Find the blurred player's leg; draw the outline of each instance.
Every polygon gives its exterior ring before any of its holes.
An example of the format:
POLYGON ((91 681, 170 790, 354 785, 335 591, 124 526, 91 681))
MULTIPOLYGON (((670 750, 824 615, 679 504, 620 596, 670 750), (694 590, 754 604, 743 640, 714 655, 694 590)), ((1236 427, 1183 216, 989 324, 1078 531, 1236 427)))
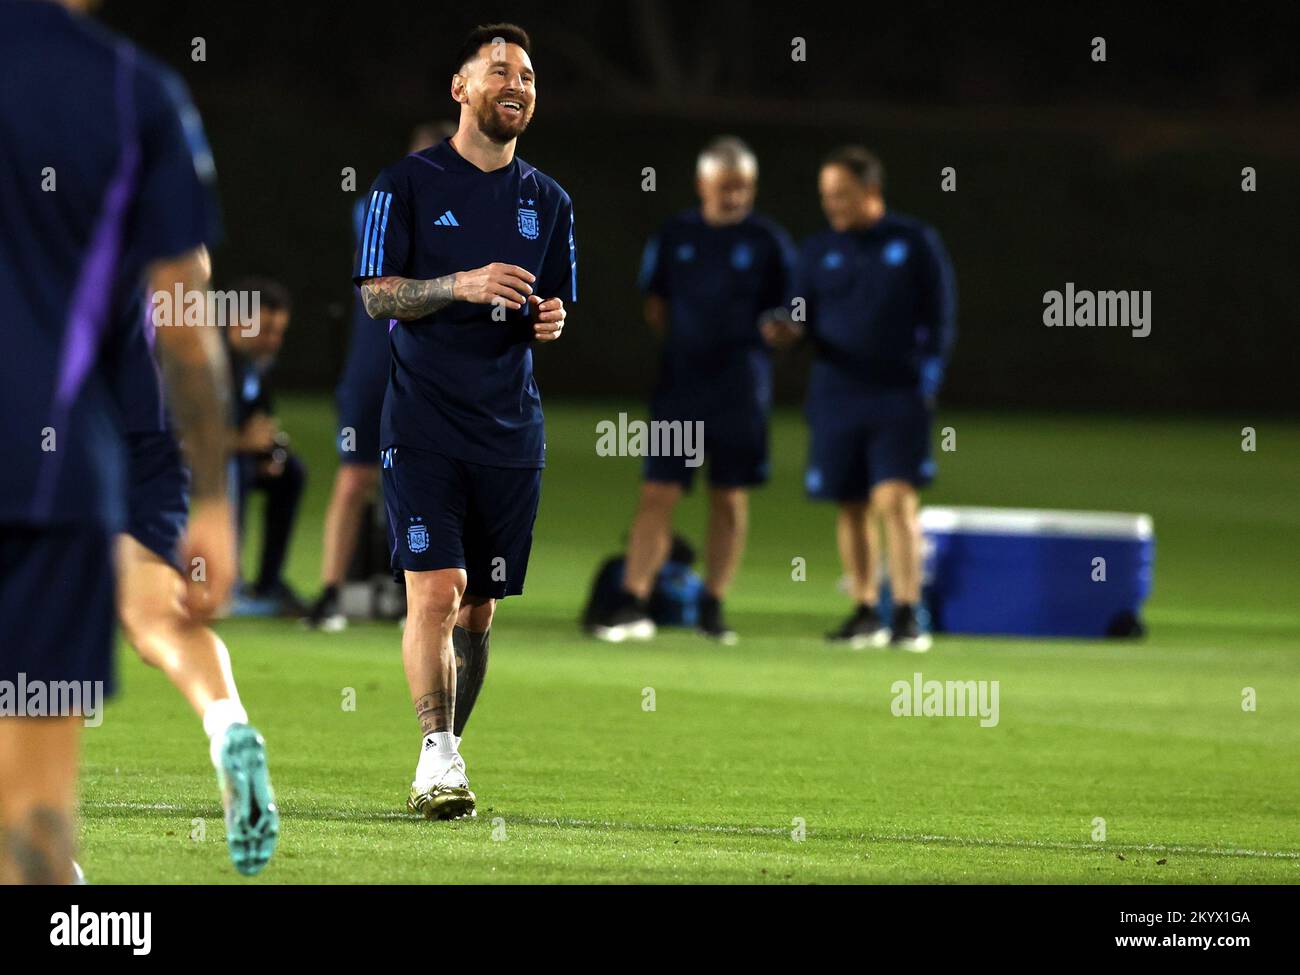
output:
POLYGON ((920 601, 921 575, 921 539, 919 519, 919 501, 916 489, 911 483, 901 480, 881 481, 872 488, 871 508, 878 513, 883 525, 889 562, 891 591, 894 608, 891 624, 893 644, 918 653, 930 649, 931 636, 920 629, 917 611, 920 601))
POLYGON ((879 520, 866 502, 851 502, 841 506, 837 514, 837 544, 849 594, 855 604, 878 605, 880 578, 879 566, 883 550, 879 520))
POLYGON ((114 564, 110 556, 112 536, 97 526, 45 526, 0 525, 0 680, 9 687, 10 704, 0 722, 0 880, 11 883, 71 883, 75 840, 75 799, 79 736, 83 723, 101 717, 103 700, 112 690, 114 564), (43 688, 43 717, 26 714, 33 690, 43 688), (59 687, 79 690, 75 699, 59 694, 59 687))
POLYGON ((118 608, 125 635, 145 663, 161 669, 201 718, 225 803, 228 846, 236 869, 245 874, 256 874, 267 864, 279 839, 279 816, 269 778, 263 739, 250 725, 236 689, 226 646, 214 632, 191 617, 183 603, 186 585, 175 567, 131 536, 123 534, 117 538, 118 608))
POLYGON ((643 484, 638 506, 629 535, 622 594, 619 602, 611 606, 592 627, 593 635, 608 642, 621 642, 628 639, 647 640, 655 635, 656 628, 649 615, 648 604, 655 578, 671 549, 672 513, 683 492, 682 486, 675 483, 648 481, 643 484))
POLYGON ((849 582, 850 594, 855 604, 854 611, 839 628, 827 635, 831 641, 848 645, 852 649, 882 647, 888 643, 891 635, 876 610, 879 588, 879 532, 875 524, 874 512, 866 501, 853 501, 840 504, 837 516, 837 541, 844 573, 849 582))
POLYGON ((356 550, 367 504, 374 498, 379 480, 378 464, 341 464, 336 473, 332 492, 325 518, 322 540, 322 567, 321 571, 322 593, 312 607, 307 619, 309 625, 327 632, 337 632, 346 628, 346 618, 339 608, 339 591, 356 550))
POLYGON ((700 628, 705 634, 726 644, 737 643, 737 635, 724 621, 721 607, 736 573, 744 550, 748 528, 748 494, 745 489, 736 487, 713 487, 710 491, 708 532, 706 554, 707 575, 705 595, 701 602, 700 628))
POLYGON ((305 466, 296 455, 288 452, 282 463, 258 477, 256 485, 265 495, 261 554, 258 577, 253 591, 258 598, 269 598, 277 604, 278 615, 299 616, 305 607, 282 576, 298 510, 305 488, 307 474, 305 466))
POLYGON ((66 884, 74 882, 74 823, 75 795, 81 716, 61 717, 0 717, 0 780, 5 786, 0 792, 0 884, 66 884))
POLYGON ((184 584, 176 569, 128 534, 117 537, 117 561, 119 577, 118 610, 125 636, 146 663, 161 670, 202 718, 214 702, 222 700, 238 701, 227 649, 214 632, 190 618, 183 605, 184 584))
POLYGON ((408 611, 402 646, 404 667, 411 696, 420 725, 422 741, 416 772, 408 798, 408 811, 421 813, 426 819, 452 819, 475 815, 475 797, 468 787, 464 764, 457 750, 454 727, 457 674, 453 637, 467 580, 465 569, 454 568, 425 571, 405 571, 408 611))

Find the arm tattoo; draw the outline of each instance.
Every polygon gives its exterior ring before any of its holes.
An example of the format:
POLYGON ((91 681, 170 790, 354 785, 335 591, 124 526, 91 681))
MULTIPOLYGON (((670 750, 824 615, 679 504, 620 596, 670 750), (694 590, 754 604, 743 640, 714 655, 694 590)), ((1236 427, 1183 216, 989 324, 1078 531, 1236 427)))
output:
POLYGON ((417 280, 394 276, 367 279, 362 285, 363 302, 368 315, 376 319, 393 318, 404 321, 413 321, 433 313, 453 302, 453 286, 455 275, 446 275, 435 279, 417 280))
POLYGON ((422 734, 427 734, 452 730, 452 711, 453 697, 444 690, 437 690, 422 696, 416 700, 415 707, 422 734))

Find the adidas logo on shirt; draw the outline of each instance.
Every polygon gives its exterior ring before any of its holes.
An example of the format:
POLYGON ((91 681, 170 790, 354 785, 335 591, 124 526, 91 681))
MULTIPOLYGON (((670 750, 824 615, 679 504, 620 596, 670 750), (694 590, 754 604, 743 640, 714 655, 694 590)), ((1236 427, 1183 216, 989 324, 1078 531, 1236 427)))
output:
POLYGON ((451 210, 447 210, 435 222, 436 226, 456 227, 460 226, 451 210))

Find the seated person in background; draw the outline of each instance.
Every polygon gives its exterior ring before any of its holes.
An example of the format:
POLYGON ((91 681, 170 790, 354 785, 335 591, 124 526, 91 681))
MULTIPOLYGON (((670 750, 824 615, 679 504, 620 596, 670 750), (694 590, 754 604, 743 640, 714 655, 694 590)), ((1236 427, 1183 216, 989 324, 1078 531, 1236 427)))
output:
POLYGON ((275 416, 268 376, 281 346, 290 320, 290 300, 287 290, 277 282, 261 278, 248 278, 236 285, 240 294, 257 292, 259 299, 255 320, 249 326, 224 328, 234 394, 236 431, 233 450, 238 506, 238 522, 242 552, 246 504, 252 491, 264 492, 265 499, 260 566, 256 581, 242 585, 234 605, 234 615, 300 616, 304 608, 301 601, 281 576, 305 484, 306 472, 301 460, 288 450, 289 440, 275 416))

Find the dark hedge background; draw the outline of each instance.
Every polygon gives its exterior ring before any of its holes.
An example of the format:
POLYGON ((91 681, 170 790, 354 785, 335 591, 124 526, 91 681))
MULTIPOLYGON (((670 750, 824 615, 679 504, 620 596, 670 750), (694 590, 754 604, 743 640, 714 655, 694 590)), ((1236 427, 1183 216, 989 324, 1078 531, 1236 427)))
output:
MULTIPOLYGON (((543 395, 639 395, 649 390, 654 343, 641 324, 635 278, 643 240, 666 215, 693 202, 693 157, 709 136, 730 131, 752 142, 762 165, 759 206, 800 237, 823 226, 814 188, 819 158, 848 140, 871 145, 886 162, 888 203, 937 225, 956 262, 961 297, 960 336, 944 399, 949 405, 1114 410, 1297 412, 1297 259, 1300 255, 1300 89, 1294 52, 1300 21, 1295 4, 1202 8, 1101 3, 1075 13, 986 4, 960 12, 924 2, 885 12, 872 5, 750 4, 730 0, 468 4, 372 2, 350 8, 332 4, 109 0, 99 16, 183 73, 203 114, 217 160, 227 236, 215 259, 220 287, 244 272, 271 273, 296 295, 295 319, 279 370, 283 386, 329 390, 342 364, 348 328, 351 193, 340 191, 340 169, 354 165, 362 193, 378 169, 402 153, 413 122, 452 117, 449 63, 465 31, 473 24, 511 18, 531 30, 539 79, 538 111, 519 154, 561 181, 576 201, 581 299, 563 343, 538 355, 543 395), (1153 334, 1139 341, 1120 329, 1047 329, 1041 324, 1042 294, 1071 280, 1080 288, 1152 290, 1153 334), (957 168, 958 192, 940 192, 942 167, 957 168), (1241 192, 1243 166, 1258 170, 1258 192, 1241 192), (1089 58, 1094 35, 1107 39, 1107 63, 1089 58), (657 169, 658 192, 641 192, 644 166, 657 169), (807 41, 807 62, 791 61, 791 38, 807 41), (207 41, 206 63, 189 59, 195 35, 207 41)), ((796 359, 780 368, 780 397, 797 401, 804 371, 796 359)))

